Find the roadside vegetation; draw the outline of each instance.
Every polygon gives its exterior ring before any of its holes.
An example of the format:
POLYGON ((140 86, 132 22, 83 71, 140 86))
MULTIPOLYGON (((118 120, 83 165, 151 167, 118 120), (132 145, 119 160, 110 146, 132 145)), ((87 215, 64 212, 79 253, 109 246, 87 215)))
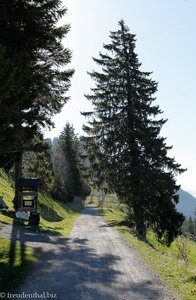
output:
MULTIPOLYGON (((0 237, 0 291, 5 293, 13 290, 27 275, 30 271, 34 263, 38 261, 42 251, 33 249, 19 242, 14 243, 4 238, 0 237)), ((40 222, 39 226, 32 226, 32 229, 38 231, 47 232, 64 236, 68 236, 79 213, 82 207, 79 203, 74 202, 68 203, 57 201, 46 195, 39 193, 39 200, 40 222)), ((12 200, 14 196, 13 182, 8 177, 4 171, 0 170, 0 195, 2 195, 9 209, 4 212, 0 212, 0 222, 8 224, 19 224, 22 226, 28 225, 26 221, 17 221, 14 216, 13 205, 12 200)))
POLYGON ((3 293, 11 292, 27 275, 35 262, 37 262, 39 257, 40 251, 35 253, 31 248, 22 246, 19 242, 14 244, 4 238, 0 237, 0 284, 1 298, 5 298, 3 293))
MULTIPOLYGON (((76 219, 82 207, 79 203, 75 202, 66 203, 52 199, 51 197, 43 193, 39 193, 39 205, 40 219, 40 223, 38 227, 32 227, 37 230, 44 231, 67 236, 71 230, 76 219)), ((6 173, 1 170, 0 177, 0 195, 2 195, 8 207, 8 210, 4 212, 0 212, 0 222, 8 224, 13 224, 14 219, 16 221, 14 217, 13 204, 14 191, 13 184, 9 178, 6 173)), ((28 223, 25 221, 17 221, 18 224, 24 225, 28 223)))
POLYGON ((152 231, 148 231, 147 238, 144 242, 138 238, 133 227, 132 230, 126 226, 126 206, 117 202, 106 201, 103 210, 98 208, 103 217, 120 232, 122 233, 126 240, 132 244, 137 249, 144 259, 160 277, 170 289, 184 300, 192 300, 196 298, 196 243, 184 237, 179 237, 168 247, 158 242, 152 231))

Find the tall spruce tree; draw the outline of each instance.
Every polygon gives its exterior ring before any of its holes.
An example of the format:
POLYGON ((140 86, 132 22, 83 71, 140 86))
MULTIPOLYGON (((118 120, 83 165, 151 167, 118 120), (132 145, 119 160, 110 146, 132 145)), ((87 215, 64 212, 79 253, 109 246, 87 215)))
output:
POLYGON ((15 160, 20 160, 23 150, 28 150, 31 146, 31 141, 40 128, 46 126, 52 127, 51 116, 59 112, 68 98, 65 94, 68 90, 73 70, 65 69, 65 66, 70 62, 71 56, 70 50, 63 47, 62 40, 66 35, 69 30, 69 25, 61 26, 57 26, 57 21, 66 14, 66 9, 62 7, 60 0, 8 0, 0 2, 0 77, 1 81, 0 96, 0 163, 4 166, 9 155, 15 160))
POLYGON ((145 237, 147 228, 152 228, 156 234, 159 240, 166 242, 169 245, 180 230, 181 225, 184 219, 183 215, 177 212, 175 205, 178 201, 177 192, 179 188, 176 183, 175 175, 184 171, 179 164, 176 163, 174 159, 169 157, 167 153, 171 147, 166 146, 165 138, 161 136, 160 132, 162 127, 166 120, 156 118, 161 112, 158 105, 153 104, 155 97, 154 95, 157 90, 157 83, 151 79, 151 73, 142 71, 135 49, 135 36, 129 32, 129 28, 125 26, 124 21, 120 21, 118 30, 110 33, 111 42, 103 46, 105 52, 99 54, 99 58, 92 58, 99 66, 99 70, 89 73, 95 84, 91 94, 86 96, 88 100, 92 101, 94 108, 93 112, 82 113, 89 118, 88 125, 84 126, 84 129, 89 136, 94 137, 102 155, 102 161, 114 190, 128 205, 130 216, 133 214, 137 231, 140 236, 145 237))

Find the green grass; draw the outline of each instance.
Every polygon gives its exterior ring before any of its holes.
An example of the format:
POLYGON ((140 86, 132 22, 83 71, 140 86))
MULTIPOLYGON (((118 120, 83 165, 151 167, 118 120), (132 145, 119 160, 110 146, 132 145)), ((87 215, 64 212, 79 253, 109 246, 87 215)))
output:
POLYGON ((168 287, 176 294, 181 296, 182 299, 187 300, 192 300, 196 299, 196 243, 192 242, 188 240, 186 242, 189 250, 188 259, 188 265, 186 266, 180 258, 179 252, 178 250, 176 240, 172 243, 171 247, 167 247, 161 244, 156 240, 155 236, 152 232, 148 232, 147 239, 148 243, 137 239, 137 236, 128 227, 119 225, 121 221, 125 219, 126 215, 123 211, 119 210, 117 204, 107 204, 106 202, 103 213, 100 209, 100 211, 104 218, 118 230, 122 233, 125 238, 136 248, 145 260, 152 268, 163 280, 168 287))
MULTIPOLYGON (((13 291, 16 286, 25 278, 30 271, 34 263, 38 261, 41 254, 41 250, 34 250, 19 242, 13 243, 5 239, 0 237, 0 292, 4 292, 13 291)), ((78 203, 65 203, 54 200, 47 195, 39 194, 39 195, 39 202, 40 222, 39 226, 32 226, 32 229, 38 231, 47 232, 64 236, 68 236, 82 208, 78 203)), ((14 190, 11 182, 5 173, 0 168, 0 196, 2 195, 8 207, 9 207, 8 212, 4 213, 0 212, 0 222, 8 224, 20 224, 23 226, 27 225, 27 221, 18 221, 14 218, 12 201, 14 196, 14 190)))
POLYGON ((37 261, 39 256, 38 253, 34 253, 32 249, 23 245, 18 242, 12 243, 6 239, 0 237, 0 292, 5 292, 13 291, 16 286, 26 277, 30 270, 33 264, 37 261))
POLYGON ((59 235, 68 236, 70 232, 73 227, 74 223, 78 216, 82 208, 78 203, 65 203, 58 201, 54 200, 48 196, 43 196, 45 195, 41 194, 39 196, 39 203, 40 208, 39 209, 41 218, 40 222, 39 229, 43 231, 52 232, 59 235))
MULTIPOLYGON (((14 189, 13 189, 11 181, 10 181, 5 172, 3 172, 0 168, 0 196, 3 196, 4 199, 8 207, 9 207, 8 214, 11 214, 11 212, 13 209, 13 203, 12 201, 14 197, 14 189)), ((13 219, 8 215, 7 214, 5 215, 2 213, 0 213, 0 222, 4 223, 11 224, 13 223, 13 219)))
MULTIPOLYGON (((81 206, 77 203, 64 203, 53 199, 47 195, 44 196, 43 194, 39 193, 39 201, 40 223, 38 227, 33 226, 33 229, 43 231, 49 232, 60 235, 67 236, 70 232, 74 224, 75 220, 76 220, 81 209, 81 206)), ((13 224, 14 219, 13 216, 13 203, 12 201, 14 197, 14 190, 10 181, 5 172, 0 169, 0 196, 2 195, 8 207, 9 207, 8 212, 0 212, 0 222, 8 224, 13 224)), ((22 225, 26 225, 27 223, 26 221, 22 222, 18 221, 19 222, 14 222, 22 225)))

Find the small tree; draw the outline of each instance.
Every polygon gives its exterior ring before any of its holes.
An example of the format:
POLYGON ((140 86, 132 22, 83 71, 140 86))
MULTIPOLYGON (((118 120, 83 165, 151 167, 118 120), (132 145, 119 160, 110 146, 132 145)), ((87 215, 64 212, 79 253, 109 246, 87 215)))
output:
POLYGON ((56 178, 54 194, 55 196, 68 201, 72 201, 75 196, 83 196, 83 182, 80 171, 79 152, 79 147, 80 143, 79 140, 74 132, 74 128, 68 122, 64 128, 59 138, 58 143, 56 146, 56 149, 53 154, 54 159, 53 160, 54 164, 55 180, 56 178))
POLYGON ((91 186, 99 192, 98 201, 98 205, 102 207, 103 209, 106 193, 109 189, 109 185, 106 181, 107 177, 106 178, 105 168, 103 167, 102 160, 102 156, 100 152, 95 139, 90 137, 82 137, 82 142, 83 146, 86 151, 87 155, 83 163, 84 167, 80 169, 84 169, 83 174, 84 178, 85 177, 89 184, 91 186), (85 167, 86 161, 87 163, 87 167, 85 167))
POLYGON ((179 257, 184 261, 185 265, 188 265, 188 261, 190 250, 190 246, 188 238, 186 235, 181 235, 176 239, 176 243, 179 253, 179 257))

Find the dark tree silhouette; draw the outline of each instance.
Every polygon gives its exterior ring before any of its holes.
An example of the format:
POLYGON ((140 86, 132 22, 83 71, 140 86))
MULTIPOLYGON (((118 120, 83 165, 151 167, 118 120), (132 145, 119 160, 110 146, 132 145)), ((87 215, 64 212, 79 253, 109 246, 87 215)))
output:
POLYGON ((84 129, 88 135, 95 140, 100 153, 102 154, 102 164, 105 169, 111 185, 121 199, 127 203, 129 210, 129 215, 134 217, 136 228, 139 235, 145 237, 148 226, 153 229, 157 235, 158 239, 170 244, 176 235, 179 233, 181 225, 184 219, 183 215, 177 212, 175 205, 178 201, 177 192, 179 188, 176 183, 175 175, 184 171, 178 163, 166 154, 171 147, 166 146, 165 138, 161 136, 160 131, 166 120, 156 118, 161 112, 158 105, 153 104, 155 97, 154 95, 157 90, 157 83, 151 79, 151 73, 147 72, 141 71, 141 64, 135 51, 135 35, 130 33, 128 27, 125 26, 124 21, 120 21, 118 30, 114 32, 110 32, 110 43, 103 46, 105 53, 99 53, 99 58, 93 58, 99 67, 97 71, 89 73, 94 82, 94 87, 91 94, 86 96, 92 103, 95 111, 83 113, 89 120, 88 125, 84 126, 84 129))

